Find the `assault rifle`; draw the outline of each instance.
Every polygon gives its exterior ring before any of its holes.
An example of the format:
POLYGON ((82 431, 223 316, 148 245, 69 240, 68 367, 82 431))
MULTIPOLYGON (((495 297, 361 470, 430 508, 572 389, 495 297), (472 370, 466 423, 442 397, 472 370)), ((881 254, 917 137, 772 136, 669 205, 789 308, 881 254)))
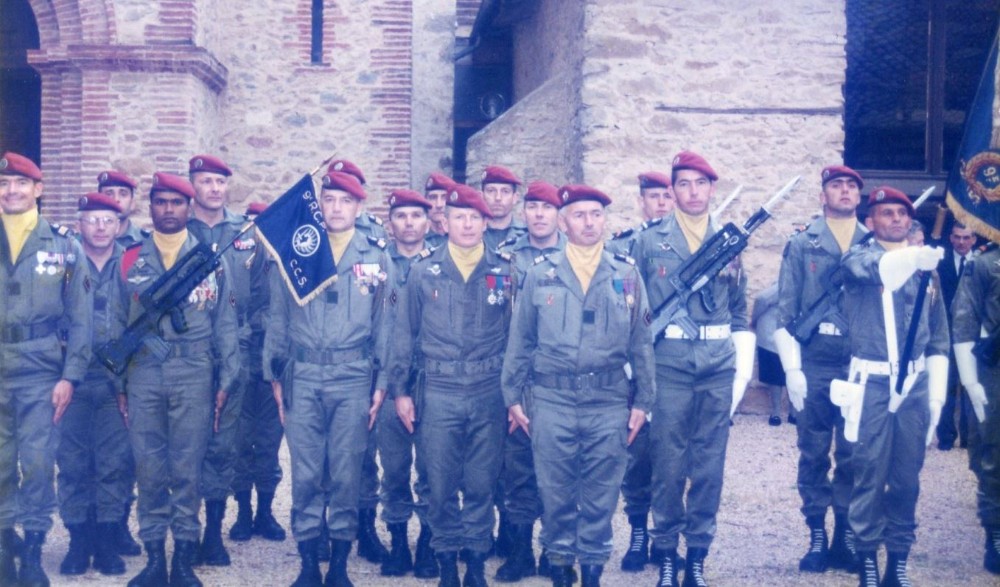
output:
POLYGON ((705 286, 746 248, 750 235, 771 216, 769 209, 792 190, 802 177, 798 176, 789 182, 740 227, 731 222, 726 224, 700 247, 696 253, 687 259, 667 277, 670 290, 662 302, 654 309, 651 330, 654 342, 662 335, 668 325, 674 324, 682 328, 686 335, 693 339, 698 338, 699 328, 690 317, 687 310, 689 298, 705 286))

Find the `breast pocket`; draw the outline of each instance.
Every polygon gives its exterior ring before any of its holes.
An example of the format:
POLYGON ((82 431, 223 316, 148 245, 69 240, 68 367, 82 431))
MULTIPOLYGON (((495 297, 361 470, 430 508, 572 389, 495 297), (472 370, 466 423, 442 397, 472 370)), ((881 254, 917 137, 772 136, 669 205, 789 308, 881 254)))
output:
POLYGON ((534 290, 532 302, 536 309, 539 326, 539 338, 546 338, 545 334, 554 335, 559 338, 566 328, 567 298, 568 292, 563 289, 554 287, 541 287, 534 290))
POLYGON ((500 323, 504 318, 507 305, 512 302, 511 291, 512 285, 509 276, 503 275, 487 274, 476 288, 475 297, 475 302, 480 309, 478 322, 480 327, 487 327, 500 323))

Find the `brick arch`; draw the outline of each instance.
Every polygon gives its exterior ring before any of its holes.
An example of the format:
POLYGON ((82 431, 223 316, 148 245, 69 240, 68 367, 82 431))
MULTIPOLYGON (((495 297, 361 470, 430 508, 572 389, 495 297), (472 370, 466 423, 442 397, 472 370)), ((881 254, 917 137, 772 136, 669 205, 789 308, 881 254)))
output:
POLYGON ((71 45, 87 43, 112 43, 116 38, 114 11, 112 0, 29 0, 38 25, 41 50, 48 50, 71 45))

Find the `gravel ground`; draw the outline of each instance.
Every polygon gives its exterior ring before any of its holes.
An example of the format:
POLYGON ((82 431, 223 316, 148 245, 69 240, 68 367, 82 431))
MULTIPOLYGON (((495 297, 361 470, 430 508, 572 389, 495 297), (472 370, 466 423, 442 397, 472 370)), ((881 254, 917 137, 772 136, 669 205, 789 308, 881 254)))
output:
MULTIPOLYGON (((757 585, 836 587, 857 585, 856 577, 839 571, 819 575, 798 573, 797 563, 808 544, 807 530, 798 509, 801 504, 795 486, 797 455, 794 426, 768 427, 763 393, 750 392, 735 420, 729 444, 725 483, 716 539, 706 563, 707 578, 714 587, 757 585)), ((982 570, 983 535, 975 514, 975 477, 968 471, 966 450, 941 451, 930 448, 921 477, 922 489, 917 515, 920 524, 909 564, 910 576, 916 586, 1000 586, 1000 579, 982 570)), ((228 568, 201 567, 196 571, 206 586, 233 587, 290 585, 298 572, 298 557, 291 537, 283 543, 270 543, 258 538, 243 544, 227 543, 234 564, 228 568)), ((44 565, 54 586, 123 585, 143 567, 144 557, 127 558, 127 574, 117 578, 105 577, 92 570, 83 576, 71 578, 58 575, 58 566, 66 551, 68 537, 58 521, 44 552, 44 565)), ((655 585, 657 574, 653 565, 638 575, 618 571, 618 563, 627 547, 628 523, 620 508, 614 517, 615 533, 614 553, 602 580, 605 586, 655 585)), ((436 586, 436 580, 380 577, 378 567, 351 554, 348 571, 357 586, 436 586)), ((278 519, 287 528, 290 506, 290 480, 287 473, 274 502, 278 519)), ((550 585, 550 581, 536 577, 519 583, 526 586, 550 585)), ((224 528, 226 532, 235 519, 235 506, 230 506, 224 528)), ((486 569, 491 582, 499 561, 491 558, 486 569)), ((414 520, 411 524, 411 542, 415 542, 418 526, 414 520)), ((382 523, 377 522, 385 544, 389 538, 382 523)), ((281 451, 286 472, 288 456, 285 446, 281 451)), ((138 524, 132 517, 133 532, 138 524)))

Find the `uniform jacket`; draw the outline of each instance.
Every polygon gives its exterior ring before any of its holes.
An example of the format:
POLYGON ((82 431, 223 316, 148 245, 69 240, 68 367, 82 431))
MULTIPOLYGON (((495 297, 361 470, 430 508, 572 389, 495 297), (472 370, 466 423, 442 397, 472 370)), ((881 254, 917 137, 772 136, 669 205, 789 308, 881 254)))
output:
MULTIPOLYGON (((121 277, 121 258, 124 248, 116 243, 112 256, 100 271, 88 257, 84 256, 88 265, 91 276, 94 300, 93 311, 93 349, 98 349, 107 343, 120 338, 127 327, 129 306, 129 300, 125 285, 121 277)), ((87 376, 88 381, 111 381, 115 386, 117 391, 122 392, 122 381, 109 370, 95 356, 91 363, 87 376)))
POLYGON ((134 221, 129 220, 129 225, 125 232, 120 236, 116 238, 116 242, 124 248, 128 248, 134 244, 142 241, 143 239, 151 234, 148 230, 142 229, 137 226, 134 221))
MULTIPOLYGON (((943 296, 946 309, 950 309, 959 285, 959 276, 955 266, 956 254, 952 248, 947 248, 944 256, 939 264, 937 269, 940 279, 943 296)), ((970 269, 969 265, 970 261, 966 261, 966 265, 962 272, 964 273, 970 269)), ((970 253, 970 260, 973 258, 970 253)))
POLYGON ((564 234, 557 231, 557 242, 555 246, 540 250, 531 244, 529 234, 525 233, 519 236, 510 238, 506 241, 502 242, 498 248, 499 252, 508 256, 516 271, 517 284, 523 283, 528 270, 535 264, 536 259, 542 255, 548 255, 565 249, 566 239, 564 234))
POLYGON ((626 229, 615 234, 606 243, 605 248, 612 253, 619 253, 630 256, 634 256, 634 246, 640 235, 644 231, 650 228, 657 226, 662 222, 663 218, 657 218, 645 221, 636 227, 626 229))
POLYGON ((522 224, 512 221, 508 228, 499 229, 488 227, 484 235, 484 242, 485 246, 488 251, 495 251, 501 244, 509 239, 519 237, 527 233, 527 228, 522 224))
POLYGON ((978 340, 984 332, 989 333, 997 332, 1000 327, 1000 248, 994 248, 978 256, 971 264, 967 261, 952 308, 952 333, 955 343, 972 342, 978 340))

